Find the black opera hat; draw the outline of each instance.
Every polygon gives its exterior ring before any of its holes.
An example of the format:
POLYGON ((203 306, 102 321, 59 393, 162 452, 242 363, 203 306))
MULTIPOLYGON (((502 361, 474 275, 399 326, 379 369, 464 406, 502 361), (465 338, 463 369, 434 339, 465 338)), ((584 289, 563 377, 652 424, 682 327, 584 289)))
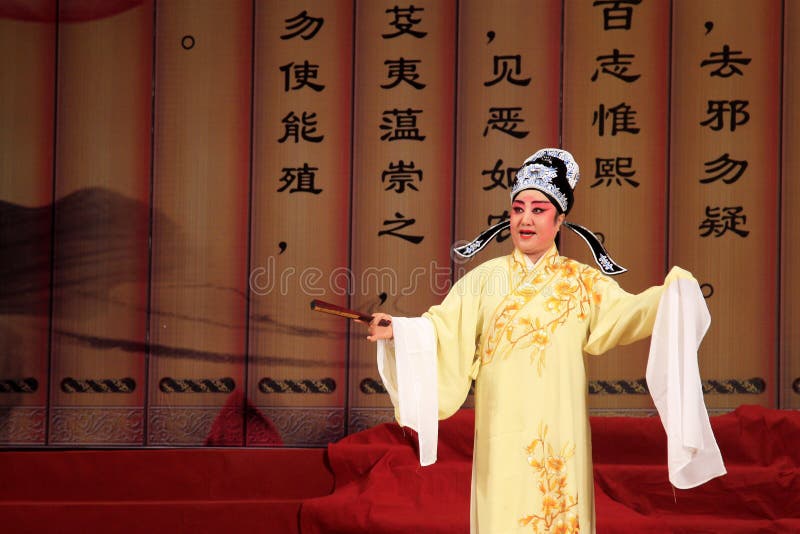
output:
MULTIPOLYGON (((545 148, 538 151, 527 159, 518 172, 512 186, 511 201, 523 190, 534 189, 541 192, 563 213, 569 213, 574 203, 573 190, 580 178, 579 167, 574 158, 568 151, 554 148, 545 148)), ((628 271, 613 261, 594 233, 582 226, 565 221, 566 226, 580 236, 588 245, 600 270, 605 274, 615 275, 628 271)), ((454 252, 463 258, 470 258, 481 250, 502 231, 510 227, 510 220, 505 220, 484 230, 477 238, 463 246, 454 247, 454 252)))

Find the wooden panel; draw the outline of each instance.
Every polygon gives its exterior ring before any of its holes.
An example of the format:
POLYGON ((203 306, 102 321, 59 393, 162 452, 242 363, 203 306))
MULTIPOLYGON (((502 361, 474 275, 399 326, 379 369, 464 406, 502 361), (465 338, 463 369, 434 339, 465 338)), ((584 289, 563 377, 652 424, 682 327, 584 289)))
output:
POLYGON ((718 384, 705 400, 710 408, 731 408, 743 403, 775 406, 776 394, 775 373, 777 328, 778 179, 781 1, 750 2, 738 0, 697 2, 679 1, 674 4, 670 202, 670 262, 691 270, 704 287, 713 322, 700 350, 701 376, 718 384), (723 394, 728 384, 733 392, 742 387, 752 393, 723 394))
MULTIPOLYGON (((357 2, 356 19, 353 225, 352 232, 353 307, 369 312, 381 310, 399 316, 417 316, 442 298, 433 288, 437 273, 449 268, 449 248, 452 237, 452 191, 454 148, 453 134, 455 81, 455 37, 456 5, 452 0, 414 2, 412 6, 397 6, 394 1, 357 2)), ((350 428, 358 429, 392 417, 388 395, 370 394, 377 376, 374 345, 365 340, 366 328, 356 324, 352 338, 350 357, 350 428)))
MULTIPOLYGON (((455 234, 456 240, 470 241, 489 225, 508 217, 510 185, 518 168, 526 158, 540 148, 559 146, 560 121, 559 106, 561 75, 561 27, 555 23, 542 24, 541 21, 558 21, 561 17, 561 2, 548 0, 535 1, 509 0, 492 3, 471 0, 460 3, 459 12, 459 66, 457 136, 455 234), (536 28, 536 39, 518 28, 536 28)), ((493 257, 509 253, 514 248, 509 236, 502 235, 503 240, 490 244, 467 264, 457 264, 456 276, 493 257)))
MULTIPOLYGON (((248 392, 255 405, 274 422, 285 445, 321 445, 344 436, 346 325, 343 319, 310 312, 309 303, 314 297, 346 305, 349 287, 348 265, 349 239, 353 5, 351 0, 332 2, 306 2, 303 6, 291 1, 268 0, 257 3, 252 220, 251 294, 248 392)), ((248 425, 248 443, 265 443, 264 425, 248 425)))
MULTIPOLYGON (((457 145, 455 195, 455 242, 468 242, 487 227, 509 217, 510 188, 517 169, 526 158, 541 147, 559 147, 560 118, 559 109, 561 74, 561 29, 559 24, 539 24, 543 20, 560 20, 562 2, 549 0, 536 1, 505 0, 494 4, 476 1, 462 1, 459 8, 457 145), (538 27, 537 39, 530 39, 526 32, 516 31, 520 27, 538 27)), ((509 233, 505 232, 470 260, 465 261, 454 255, 454 280, 492 257, 510 253, 514 249, 509 233)), ((473 405, 471 395, 465 405, 473 405)))
POLYGON ((784 16, 783 131, 782 147, 783 161, 782 181, 781 276, 780 294, 781 298, 780 346, 781 350, 781 408, 800 409, 800 330, 796 327, 800 319, 800 281, 796 275, 800 270, 800 228, 795 217, 800 210, 800 163, 800 105, 795 95, 800 94, 800 6, 795 2, 786 2, 784 6, 784 16))
POLYGON ((152 75, 152 2, 144 2, 112 15, 77 10, 79 1, 61 1, 58 6, 65 18, 59 24, 54 263, 54 285, 50 419, 49 442, 55 444, 89 443, 134 445, 143 443, 144 361, 148 256, 147 241, 150 210, 151 83, 152 75))
POLYGON ((153 243, 148 435, 148 444, 202 444, 217 416, 224 443, 243 444, 244 435, 240 406, 243 401, 247 271, 252 47, 252 3, 244 0, 222 3, 211 0, 201 1, 158 2, 157 11, 156 104, 153 243), (219 411, 229 401, 229 409, 219 411))
MULTIPOLYGON (((666 176, 669 49, 669 2, 646 2, 622 7, 571 0, 565 3, 564 112, 563 147, 573 153, 581 169, 581 180, 575 189, 575 205, 567 219, 601 235, 612 258, 629 270, 615 279, 630 292, 638 292, 652 285, 662 283, 664 274, 666 226, 665 188, 666 176)), ((649 342, 643 341, 631 346, 617 348, 600 357, 587 359, 591 393, 590 407, 596 409, 645 408, 653 405, 647 394, 617 394, 634 390, 625 386, 644 377, 649 342)), ((582 239, 565 229, 562 233, 562 254, 594 266, 594 259, 582 239)))
POLYGON ((56 1, 50 0, 30 5, 38 16, 36 21, 13 18, 13 13, 3 13, 9 18, 0 18, 0 125, 0 234, 0 365, 0 444, 44 444, 48 377, 49 318, 51 251, 53 156, 55 34, 56 1))

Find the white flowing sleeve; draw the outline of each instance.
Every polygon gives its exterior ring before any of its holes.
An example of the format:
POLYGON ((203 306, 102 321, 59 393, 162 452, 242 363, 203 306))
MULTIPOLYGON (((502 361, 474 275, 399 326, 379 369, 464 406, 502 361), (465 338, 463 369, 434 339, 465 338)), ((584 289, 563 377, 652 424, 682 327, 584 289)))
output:
POLYGON ((420 457, 420 465, 425 466, 433 464, 437 458, 438 430, 438 407, 436 341, 433 325, 429 319, 423 317, 413 318, 393 317, 392 321, 394 340, 379 340, 377 344, 377 366, 384 385, 395 408, 399 425, 414 429, 418 434, 420 457))
POLYGON ((711 427, 704 401, 697 359, 697 350, 710 324, 710 316, 697 281, 693 279, 677 279, 668 285, 660 300, 652 336, 646 374, 647 384, 667 435, 669 480, 676 488, 685 489, 696 487, 727 472, 711 427))

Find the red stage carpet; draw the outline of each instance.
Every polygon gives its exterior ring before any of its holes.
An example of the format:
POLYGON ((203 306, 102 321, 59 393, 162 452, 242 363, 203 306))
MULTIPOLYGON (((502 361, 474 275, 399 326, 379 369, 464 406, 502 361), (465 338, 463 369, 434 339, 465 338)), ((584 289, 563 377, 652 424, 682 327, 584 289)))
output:
POLYGON ((305 499, 328 494, 332 489, 332 477, 324 462, 325 449, 177 449, 50 451, 0 452, 0 534, 22 534, 56 533, 61 534, 108 534, 297 533, 299 508, 305 499))
MULTIPOLYGON (((0 454, 0 532, 17 533, 184 533, 425 533, 467 533, 472 439, 472 411, 463 411, 440 425, 439 462, 423 469, 418 464, 413 433, 392 425, 383 425, 348 437, 326 450, 302 449, 180 449, 48 451, 7 451, 0 454)), ((666 439, 658 418, 592 418, 598 533, 664 532, 735 533, 800 532, 800 412, 743 407, 732 413, 711 419, 729 474, 694 490, 672 490, 666 475, 666 439)))

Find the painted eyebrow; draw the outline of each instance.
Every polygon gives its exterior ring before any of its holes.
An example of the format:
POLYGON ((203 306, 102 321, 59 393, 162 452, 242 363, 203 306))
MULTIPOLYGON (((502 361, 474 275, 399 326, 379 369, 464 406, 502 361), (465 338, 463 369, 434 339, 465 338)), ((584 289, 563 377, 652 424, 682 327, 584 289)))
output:
MULTIPOLYGON (((543 204, 550 205, 551 203, 550 201, 546 200, 535 200, 530 202, 530 204, 543 204)), ((527 205, 521 200, 514 200, 511 205, 516 204, 527 205)))

